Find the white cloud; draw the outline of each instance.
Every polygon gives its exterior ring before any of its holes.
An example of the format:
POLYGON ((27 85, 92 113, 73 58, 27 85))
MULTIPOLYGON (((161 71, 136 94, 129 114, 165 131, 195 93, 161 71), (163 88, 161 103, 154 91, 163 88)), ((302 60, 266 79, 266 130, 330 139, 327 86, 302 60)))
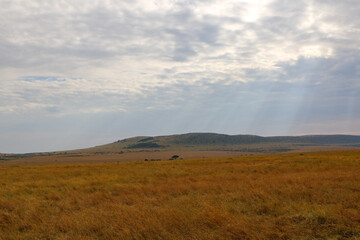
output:
MULTIPOLYGON (((0 109, 1 115, 30 114, 64 116, 81 113, 99 113, 133 112, 149 109, 156 110, 200 107, 192 101, 206 101, 222 86, 232 87, 246 96, 258 96, 251 100, 241 100, 261 104, 267 100, 260 97, 267 91, 259 91, 257 83, 269 86, 280 83, 286 84, 291 83, 316 84, 336 91, 342 81, 354 86, 359 73, 357 53, 359 49, 360 23, 358 16, 360 5, 357 0, 337 1, 332 0, 290 1, 278 0, 264 1, 236 0, 222 1, 218 0, 190 1, 165 0, 157 1, 118 1, 114 0, 92 1, 79 0, 75 1, 3 0, 0 4, 0 109), (38 80, 26 81, 30 76, 59 78, 64 81, 38 80), (200 94, 201 97, 193 97, 189 94, 200 94), (241 92, 244 87, 247 93, 241 92)), ((225 106, 224 96, 216 99, 225 106)), ((301 104, 300 95, 298 99, 290 102, 301 104)), ((206 106, 208 114, 213 106, 206 106)), ((222 94, 227 95, 224 88, 222 94)))

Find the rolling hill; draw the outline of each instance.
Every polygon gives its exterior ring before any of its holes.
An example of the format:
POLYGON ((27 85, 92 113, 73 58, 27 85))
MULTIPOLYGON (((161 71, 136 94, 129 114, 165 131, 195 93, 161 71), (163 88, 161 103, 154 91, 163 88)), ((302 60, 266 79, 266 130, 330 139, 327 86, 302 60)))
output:
POLYGON ((295 152, 306 152, 328 150, 352 149, 360 147, 360 136, 346 135, 318 135, 296 136, 287 136, 265 137, 253 135, 231 135, 211 133, 190 133, 185 134, 162 136, 143 136, 124 139, 108 144, 85 149, 52 152, 19 154, 0 154, 0 166, 13 165, 13 166, 24 165, 35 165, 68 163, 118 162, 141 161, 146 159, 151 160, 166 160, 170 158, 174 155, 178 155, 183 159, 196 158, 223 157, 239 156, 259 154, 295 152))
POLYGON ((86 151, 114 152, 121 151, 139 151, 144 150, 163 151, 179 149, 184 150, 217 151, 246 151, 250 150, 251 152, 272 151, 278 152, 295 150, 305 146, 312 147, 316 146, 320 147, 329 146, 360 147, 360 136, 348 135, 317 135, 264 137, 253 135, 231 135, 211 133, 190 133, 186 134, 174 135, 151 137, 147 136, 130 138, 119 140, 113 143, 87 149, 86 151))

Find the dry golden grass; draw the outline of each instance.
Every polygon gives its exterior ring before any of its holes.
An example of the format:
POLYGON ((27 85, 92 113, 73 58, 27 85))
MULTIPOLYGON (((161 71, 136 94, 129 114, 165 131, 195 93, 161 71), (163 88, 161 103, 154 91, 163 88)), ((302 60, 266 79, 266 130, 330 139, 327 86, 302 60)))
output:
MULTIPOLYGON (((260 155, 267 154, 261 151, 246 152, 240 151, 212 151, 190 150, 185 148, 169 151, 138 150, 129 152, 101 152, 101 153, 94 151, 96 148, 88 150, 87 149, 59 152, 31 154, 15 154, 11 157, 12 154, 0 154, 0 167, 13 166, 26 166, 43 165, 66 164, 102 163, 110 163, 140 161, 144 161, 144 159, 156 159, 167 160, 174 155, 178 155, 184 159, 211 158, 223 158, 256 155, 262 154, 260 155)), ((299 146, 288 152, 289 153, 302 152, 308 152, 338 150, 345 150, 354 149, 353 147, 343 146, 299 146)))
MULTIPOLYGON (((71 153, 67 154, 62 154, 46 156, 29 156, 12 160, 0 161, 0 167, 9 166, 24 166, 43 165, 66 164, 100 163, 123 162, 140 161, 144 161, 144 159, 155 159, 168 160, 171 156, 176 155, 180 155, 181 158, 188 159, 217 157, 217 158, 249 155, 249 153, 238 152, 222 151, 188 151, 180 152, 182 151, 165 152, 126 152, 121 154, 117 153, 112 153, 96 154, 87 152, 83 152, 79 151, 74 154, 71 153)), ((251 153, 252 155, 255 153, 251 153)))
POLYGON ((0 167, 0 239, 246 239, 360 239, 360 151, 335 151, 333 152, 284 154, 214 159, 181 160, 175 161, 118 163, 17 167, 0 167))

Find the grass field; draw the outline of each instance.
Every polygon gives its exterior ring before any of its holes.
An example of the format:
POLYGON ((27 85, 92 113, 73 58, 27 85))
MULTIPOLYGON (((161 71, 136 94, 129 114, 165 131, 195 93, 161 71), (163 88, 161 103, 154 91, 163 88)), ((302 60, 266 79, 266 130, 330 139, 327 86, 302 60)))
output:
POLYGON ((6 160, 0 161, 0 167, 9 166, 22 166, 43 165, 66 164, 100 163, 111 163, 124 162, 143 161, 146 159, 153 159, 168 160, 171 156, 176 155, 180 155, 181 158, 188 159, 217 157, 218 158, 225 157, 242 156, 250 153, 235 152, 217 151, 174 151, 172 152, 128 152, 119 154, 109 153, 102 154, 86 153, 81 152, 73 154, 55 154, 47 156, 46 155, 38 156, 37 155, 33 156, 32 155, 28 156, 18 155, 17 154, 18 158, 11 158, 6 160))
POLYGON ((220 158, 149 162, 57 165, 12 167, 0 167, 0 239, 155 239, 360 239, 360 150, 308 153, 299 153, 220 158))
MULTIPOLYGON (((84 150, 79 150, 63 152, 42 153, 24 154, 0 154, 0 167, 13 166, 24 166, 64 164, 104 163, 111 163, 126 162, 143 161, 146 159, 154 159, 167 160, 174 155, 178 155, 184 159, 216 158, 223 158, 266 154, 266 153, 254 151, 250 152, 244 151, 205 151, 198 150, 180 149, 169 151, 157 151, 145 150, 126 152, 121 153, 107 152, 100 153, 91 151, 88 151, 84 150)), ((354 147, 340 146, 305 146, 288 152, 291 153, 337 150, 345 150, 354 149, 354 147)))

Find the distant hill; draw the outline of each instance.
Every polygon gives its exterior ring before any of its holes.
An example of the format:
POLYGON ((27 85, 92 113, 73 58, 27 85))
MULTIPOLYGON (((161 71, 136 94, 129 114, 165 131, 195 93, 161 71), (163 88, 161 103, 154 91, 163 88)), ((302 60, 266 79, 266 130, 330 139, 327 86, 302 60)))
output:
POLYGON ((179 149, 180 150, 206 150, 227 151, 272 152, 284 152, 294 150, 300 147, 307 146, 337 146, 360 147, 360 136, 348 135, 316 135, 294 136, 285 136, 265 137, 253 135, 231 135, 211 133, 190 133, 185 134, 162 136, 146 136, 123 139, 110 144, 103 145, 88 149, 88 151, 110 152, 127 151, 162 151, 179 149))
POLYGON ((183 158, 191 158, 221 156, 233 156, 274 153, 293 152, 306 152, 328 150, 334 150, 360 148, 360 136, 346 135, 317 135, 295 136, 283 136, 265 137, 253 135, 231 135, 211 133, 189 133, 185 134, 162 136, 142 136, 124 139, 108 144, 85 149, 65 151, 37 153, 19 154, 0 154, 0 162, 16 160, 18 164, 45 163, 50 163, 55 164, 59 162, 77 163, 85 161, 89 162, 98 161, 128 161, 150 159, 168 159, 172 156, 179 155, 183 158))

